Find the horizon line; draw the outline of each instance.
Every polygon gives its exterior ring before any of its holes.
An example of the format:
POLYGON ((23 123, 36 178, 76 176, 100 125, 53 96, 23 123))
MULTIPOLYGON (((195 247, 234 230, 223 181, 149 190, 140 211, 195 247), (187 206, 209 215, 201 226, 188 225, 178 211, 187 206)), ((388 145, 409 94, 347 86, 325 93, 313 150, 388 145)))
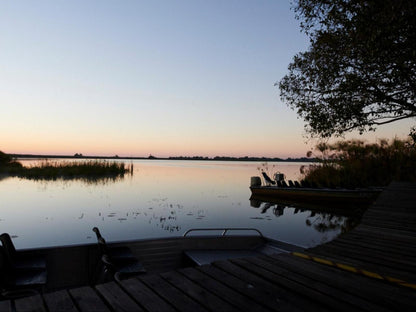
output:
POLYGON ((267 160, 282 161, 299 160, 308 161, 312 161, 316 158, 300 157, 289 157, 285 158, 277 157, 255 156, 216 156, 212 157, 204 156, 178 156, 158 157, 151 154, 147 157, 143 156, 118 156, 117 154, 113 156, 85 155, 77 153, 73 155, 60 155, 38 154, 26 154, 10 153, 9 155, 13 157, 20 158, 54 158, 77 159, 122 159, 165 160, 235 160, 258 161, 263 161, 267 160))

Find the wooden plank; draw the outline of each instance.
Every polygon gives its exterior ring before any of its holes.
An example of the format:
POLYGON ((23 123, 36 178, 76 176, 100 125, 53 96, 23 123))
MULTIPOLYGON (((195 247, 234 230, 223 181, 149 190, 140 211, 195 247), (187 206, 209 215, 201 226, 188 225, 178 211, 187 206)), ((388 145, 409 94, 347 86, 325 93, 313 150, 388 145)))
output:
POLYGON ((401 211, 399 212, 395 210, 393 211, 385 211, 379 210, 372 208, 365 213, 364 219, 371 219, 382 220, 397 221, 399 220, 403 222, 410 223, 408 224, 416 223, 416 213, 414 213, 407 211, 401 211), (394 218, 393 220, 391 219, 394 218))
POLYGON ((249 299, 249 297, 242 295, 238 292, 229 287, 194 268, 186 268, 179 270, 179 272, 202 287, 206 288, 215 294, 221 297, 228 302, 233 305, 241 311, 245 310, 248 311, 265 312, 270 310, 264 308, 259 304, 249 299))
POLYGON ((9 300, 2 300, 4 301, 0 301, 0 312, 11 312, 12 310, 12 302, 9 300))
POLYGON ((61 311, 72 312, 78 311, 78 310, 75 306, 69 294, 66 290, 60 290, 62 291, 57 291, 52 293, 44 294, 43 296, 48 309, 48 311, 52 312, 56 311, 57 312, 61 311))
POLYGON ((413 262, 409 259, 402 258, 398 258, 391 254, 387 252, 370 252, 365 250, 358 247, 348 249, 341 247, 339 247, 334 244, 327 244, 327 245, 315 248, 310 251, 317 253, 325 252, 333 255, 337 255, 340 259, 345 258, 349 258, 361 260, 367 263, 371 264, 375 264, 383 266, 387 268, 399 268, 404 270, 410 272, 416 273, 416 267, 413 262))
POLYGON ((349 242, 353 243, 364 244, 368 247, 374 246, 374 248, 381 248, 383 249, 388 248, 392 248, 399 253, 405 254, 409 254, 413 255, 416 254, 416 239, 414 243, 404 242, 391 238, 390 240, 387 236, 381 237, 376 235, 372 236, 362 233, 352 233, 349 235, 341 236, 336 239, 336 241, 349 242))
POLYGON ((376 234, 378 233, 381 235, 385 234, 389 235, 393 235, 401 237, 401 238, 410 239, 414 242, 414 232, 401 230, 397 229, 385 228, 375 225, 363 224, 360 225, 360 230, 365 229, 369 230, 376 234))
MULTIPOLYGON (((287 269, 279 263, 279 266, 276 261, 274 262, 269 262, 264 259, 259 258, 255 259, 247 259, 247 261, 285 278, 304 285, 305 286, 313 289, 330 296, 340 304, 349 306, 350 305, 355 306, 352 310, 360 309, 368 311, 389 311, 381 306, 376 305, 363 298, 352 295, 344 289, 328 285, 327 281, 323 280, 320 278, 311 278, 311 276, 306 274, 301 274, 296 271, 291 271, 287 269)), ((318 264, 312 262, 309 269, 314 270, 318 264)), ((335 272, 331 272, 331 278, 335 278, 337 277, 335 272)))
POLYGON ((350 258, 357 259, 362 259, 371 263, 387 266, 392 266, 393 263, 399 263, 406 266, 410 269, 415 268, 414 262, 409 259, 397 257, 387 250, 385 251, 374 251, 358 247, 360 246, 351 245, 348 249, 343 246, 339 246, 342 244, 332 244, 330 243, 325 245, 313 248, 307 251, 318 253, 324 251, 340 257, 350 258))
POLYGON ((415 260, 416 262, 416 252, 401 248, 395 248, 394 245, 389 244, 385 244, 379 245, 375 242, 358 242, 351 239, 347 240, 343 240, 337 239, 336 241, 330 242, 331 246, 334 246, 342 248, 352 248, 358 252, 376 255, 374 254, 383 255, 384 259, 388 259, 390 261, 395 260, 393 261, 403 262, 403 259, 412 266, 416 267, 415 260))
POLYGON ((415 258, 416 252, 416 248, 408 248, 402 245, 394 245, 388 242, 384 242, 376 240, 372 240, 368 239, 364 240, 358 240, 353 237, 349 237, 347 238, 339 238, 336 242, 332 242, 333 244, 338 245, 348 246, 349 248, 353 248, 356 246, 370 250, 373 250, 379 252, 385 252, 388 250, 396 255, 400 255, 406 257, 411 257, 415 258))
MULTIPOLYGON (((329 309, 333 310, 349 312, 354 310, 356 308, 346 303, 340 304, 340 301, 333 298, 329 296, 327 292, 315 289, 317 285, 313 285, 307 286, 303 283, 299 283, 299 281, 294 281, 288 278, 281 274, 277 274, 271 271, 265 269, 259 266, 254 265, 246 260, 233 260, 232 262, 266 280, 276 285, 278 285, 287 289, 295 294, 299 297, 305 297, 312 301, 316 302, 320 306, 326 307, 329 309)), ((308 306, 304 306, 305 309, 308 306)), ((312 282, 311 280, 308 281, 312 282)))
POLYGON ((232 306, 217 296, 203 288, 198 285, 179 273, 174 271, 162 274, 161 273, 162 279, 163 278, 200 304, 208 310, 215 311, 238 311, 238 309, 232 306))
POLYGON ((380 238, 385 238, 391 240, 397 240, 401 242, 403 242, 414 243, 416 240, 416 236, 415 238, 414 233, 409 232, 405 232, 396 230, 388 229, 381 231, 376 227, 364 224, 361 224, 355 229, 353 233, 357 232, 361 234, 364 233, 375 236, 379 235, 380 238))
POLYGON ((190 311, 188 312, 197 311, 208 311, 205 308, 190 298, 184 293, 179 290, 157 275, 148 275, 137 278, 145 284, 160 296, 180 311, 190 311))
POLYGON ((148 287, 140 281, 136 279, 132 278, 132 279, 123 280, 120 284, 123 289, 128 292, 131 297, 148 311, 161 312, 175 312, 174 308, 165 301, 148 287))
POLYGON ((402 245, 398 246, 391 242, 379 241, 375 239, 367 240, 358 240, 351 237, 345 237, 347 238, 336 239, 328 244, 332 245, 351 248, 360 248, 368 251, 369 252, 376 252, 386 254, 390 254, 390 256, 402 259, 402 255, 407 257, 405 259, 413 257, 416 260, 416 248, 404 246, 402 245))
POLYGON ((414 212, 414 203, 416 199, 415 195, 408 192, 402 189, 391 190, 387 189, 381 194, 386 195, 381 201, 377 201, 373 208, 379 210, 383 210, 387 212, 389 211, 408 212, 414 212), (394 192, 398 195, 394 198, 394 192))
POLYGON ((358 297, 368 300, 391 310, 395 309, 404 310, 409 306, 414 305, 416 301, 416 293, 410 289, 406 289, 402 287, 382 282, 364 277, 332 267, 319 264, 312 261, 306 260, 290 255, 274 255, 261 258, 266 260, 268 259, 275 265, 286 268, 295 274, 301 274, 310 278, 322 281, 331 287, 337 288, 358 297))
POLYGON ((403 222, 397 221, 398 222, 393 221, 379 220, 375 220, 369 218, 365 220, 364 224, 369 225, 385 228, 388 228, 401 231, 412 233, 414 228, 414 224, 408 224, 403 222))
POLYGON ((409 273, 398 268, 386 267, 386 266, 370 263, 363 259, 359 260, 360 259, 355 259, 344 257, 341 258, 328 251, 321 251, 318 253, 308 251, 307 254, 314 257, 323 258, 334 262, 343 264, 355 267, 360 269, 364 269, 369 271, 378 273, 379 274, 402 279, 411 282, 415 283, 413 275, 409 275, 409 273))
POLYGON ((382 224, 387 224, 396 225, 399 229, 402 227, 410 228, 410 231, 413 231, 412 228, 416 222, 416 215, 408 213, 389 213, 371 210, 365 213, 362 220, 364 224, 371 221, 378 222, 382 224))
POLYGON ((364 239, 371 239, 383 241, 386 241, 386 243, 395 243, 402 244, 407 246, 416 245, 416 236, 404 235, 399 234, 397 231, 389 230, 391 231, 385 230, 380 232, 379 230, 372 227, 362 225, 357 228, 346 234, 350 237, 354 237, 364 239))
MULTIPOLYGON (((209 276, 217 281, 222 283, 237 292, 249 298, 259 304, 274 311, 279 311, 284 310, 276 303, 280 300, 273 291, 268 288, 264 289, 255 286, 213 266, 209 265, 205 266, 201 266, 196 269, 209 276)), ((292 309, 296 312, 296 306, 292 309)))
POLYGON ((139 311, 144 311, 135 301, 131 299, 129 295, 122 290, 115 282, 111 282, 103 284, 97 285, 95 287, 96 289, 111 308, 112 310, 117 311, 132 311, 132 312, 136 311, 141 312, 139 311))
POLYGON ((27 311, 36 312, 45 312, 47 311, 43 303, 43 301, 40 295, 34 295, 36 296, 32 296, 19 299, 15 300, 15 306, 16 312, 23 312, 27 311))
POLYGON ((314 299, 305 298, 302 294, 287 290, 286 287, 274 283, 260 275, 259 277, 258 272, 251 272, 248 270, 234 264, 229 261, 223 261, 219 262, 215 262, 214 265, 222 270, 231 274, 246 282, 254 287, 257 287, 264 291, 268 292, 270 297, 269 302, 271 299, 278 310, 304 310, 308 306, 311 310, 322 311, 328 310, 328 308, 317 304, 314 299))
POLYGON ((91 287, 86 286, 78 288, 69 290, 69 292, 79 310, 87 312, 90 311, 102 312, 106 312, 110 311, 108 307, 91 287))
POLYGON ((375 252, 389 254, 394 254, 396 258, 403 259, 408 259, 412 261, 412 262, 416 261, 416 248, 408 248, 407 246, 399 245, 394 245, 390 243, 386 242, 380 242, 376 240, 370 241, 372 240, 362 240, 358 241, 352 238, 348 240, 341 240, 333 243, 335 244, 333 245, 340 246, 349 248, 353 248, 357 247, 365 249, 370 252, 374 251, 375 252))

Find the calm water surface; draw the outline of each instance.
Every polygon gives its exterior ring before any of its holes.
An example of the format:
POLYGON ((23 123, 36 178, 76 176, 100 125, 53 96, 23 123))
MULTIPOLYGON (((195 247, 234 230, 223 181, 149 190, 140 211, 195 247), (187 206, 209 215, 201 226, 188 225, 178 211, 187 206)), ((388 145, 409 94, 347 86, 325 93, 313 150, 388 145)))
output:
MULTIPOLYGON (((112 241, 179 236, 191 228, 228 227, 252 227, 260 229, 265 236, 306 247, 313 246, 330 240, 337 236, 348 221, 347 217, 313 212, 285 205, 273 205, 265 203, 254 203, 249 200, 251 193, 249 189, 250 177, 259 175, 258 168, 262 163, 249 162, 179 161, 152 160, 135 160, 134 165, 134 174, 116 182, 87 183, 80 181, 34 181, 16 178, 1 178, 0 183, 0 231, 10 233, 17 248, 28 248, 96 242, 92 227, 98 226, 108 241, 112 241)), ((272 171, 278 170, 285 173, 288 179, 298 179, 300 163, 269 163, 269 167, 276 166, 272 171)))

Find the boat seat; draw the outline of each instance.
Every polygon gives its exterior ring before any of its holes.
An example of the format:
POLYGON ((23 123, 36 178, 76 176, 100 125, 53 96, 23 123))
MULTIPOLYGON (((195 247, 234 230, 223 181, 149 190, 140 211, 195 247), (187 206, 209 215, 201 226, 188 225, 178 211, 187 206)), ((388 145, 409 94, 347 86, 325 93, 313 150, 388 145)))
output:
POLYGON ((127 259, 131 258, 135 258, 135 257, 132 252, 131 249, 125 246, 109 247, 106 242, 104 238, 100 237, 102 238, 97 239, 99 248, 101 255, 107 254, 108 255, 113 259, 123 259, 127 258, 127 259))
POLYGON ((17 298, 25 296, 37 294, 43 289, 47 281, 47 274, 46 269, 38 268, 32 268, 18 269, 11 267, 7 258, 4 248, 0 245, 0 282, 1 298, 17 298))
POLYGON ((146 270, 141 262, 140 262, 135 258, 120 258, 116 260, 112 259, 109 255, 103 255, 101 259, 103 266, 103 271, 101 275, 102 281, 107 281, 114 280, 118 281, 135 276, 146 273, 146 270))
POLYGON ((263 171, 262 174, 266 183, 266 185, 275 185, 276 183, 276 181, 272 180, 267 174, 267 173, 263 171))
POLYGON ((44 256, 38 255, 27 255, 23 253, 16 250, 14 245, 9 234, 8 233, 4 233, 0 235, 0 240, 2 244, 5 255, 9 265, 10 266, 16 269, 46 269, 46 260, 44 256))
POLYGON ((118 272, 125 273, 142 273, 146 272, 143 265, 135 258, 130 258, 116 259, 119 261, 116 261, 107 255, 103 255, 102 260, 105 264, 113 266, 113 269, 118 272))
POLYGON ((94 227, 92 230, 94 231, 97 237, 97 241, 99 249, 101 256, 105 254, 109 255, 112 258, 135 258, 130 248, 123 246, 112 247, 108 246, 105 240, 102 236, 98 228, 94 227))
POLYGON ((112 247, 108 246, 105 240, 102 236, 98 228, 94 226, 93 230, 96 234, 100 255, 100 260, 101 266, 98 266, 98 272, 96 278, 96 282, 103 282, 115 279, 117 281, 140 274, 146 273, 146 270, 143 265, 133 254, 129 247, 122 246, 112 247))

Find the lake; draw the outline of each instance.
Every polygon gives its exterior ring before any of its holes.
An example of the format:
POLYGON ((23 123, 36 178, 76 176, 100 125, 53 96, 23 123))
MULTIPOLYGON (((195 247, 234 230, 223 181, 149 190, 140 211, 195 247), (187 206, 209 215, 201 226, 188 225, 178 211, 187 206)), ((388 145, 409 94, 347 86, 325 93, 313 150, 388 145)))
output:
MULTIPOLYGON (((311 247, 331 240, 351 223, 351 219, 345 216, 309 211, 297 206, 250 202, 250 176, 260 175, 258 168, 262 166, 260 162, 155 160, 127 160, 126 164, 134 163, 134 173, 116 182, 110 181, 95 183, 89 183, 77 180, 37 181, 9 177, 0 179, 0 220, 1 232, 9 232, 17 248, 29 248, 90 243, 97 242, 91 227, 98 226, 108 242, 114 241, 180 236, 189 228, 236 227, 258 228, 265 236, 305 247, 311 247)), ((301 163, 274 162, 268 164, 271 173, 277 170, 286 174, 288 179, 299 179, 301 163)), ((36 161, 32 160, 20 160, 25 166, 36 161)))

